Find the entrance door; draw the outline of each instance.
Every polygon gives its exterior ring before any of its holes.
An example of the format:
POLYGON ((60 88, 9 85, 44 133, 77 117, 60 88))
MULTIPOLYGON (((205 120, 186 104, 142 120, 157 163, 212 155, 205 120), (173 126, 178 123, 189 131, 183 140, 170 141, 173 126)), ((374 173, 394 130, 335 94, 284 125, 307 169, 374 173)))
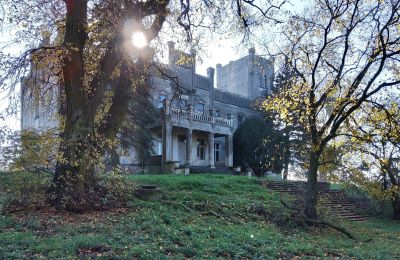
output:
POLYGON ((179 162, 182 166, 183 165, 186 163, 186 136, 182 135, 178 135, 178 152, 179 162))

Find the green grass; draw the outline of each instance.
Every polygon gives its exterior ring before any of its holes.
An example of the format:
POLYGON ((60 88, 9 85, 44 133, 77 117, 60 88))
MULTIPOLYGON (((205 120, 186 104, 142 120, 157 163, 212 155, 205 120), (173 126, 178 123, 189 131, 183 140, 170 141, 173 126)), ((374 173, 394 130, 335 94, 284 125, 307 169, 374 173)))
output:
MULTIPOLYGON (((314 229, 307 231, 300 228, 292 227, 288 221, 282 221, 288 226, 276 225, 275 219, 286 219, 288 212, 280 206, 278 195, 267 191, 259 185, 255 179, 241 176, 215 175, 198 175, 182 176, 160 175, 127 176, 127 181, 137 184, 154 184, 160 187, 163 192, 163 202, 151 202, 134 199, 129 202, 127 209, 77 214, 47 210, 0 215, 0 259, 41 257, 50 258, 60 258, 99 257, 159 259, 172 258, 261 258, 290 258, 294 256, 300 256, 304 258, 318 258, 333 257, 363 259, 392 259, 399 258, 400 224, 388 220, 374 219, 364 223, 343 223, 364 240, 371 238, 372 242, 359 242, 350 240, 335 231, 324 229, 314 229), (254 213, 254 209, 263 206, 267 211, 268 220, 254 213)), ((0 189, 13 184, 4 178, 0 178, 0 189)))

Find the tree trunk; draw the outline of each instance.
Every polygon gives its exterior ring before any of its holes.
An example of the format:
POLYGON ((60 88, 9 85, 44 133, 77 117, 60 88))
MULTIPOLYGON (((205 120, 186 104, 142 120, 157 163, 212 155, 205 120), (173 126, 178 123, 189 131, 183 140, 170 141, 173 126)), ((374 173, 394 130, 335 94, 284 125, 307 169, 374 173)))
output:
POLYGON ((316 208, 318 200, 318 190, 317 179, 319 159, 320 159, 321 153, 320 151, 313 151, 313 150, 310 152, 309 165, 307 180, 307 188, 305 196, 305 214, 308 218, 313 219, 317 219, 318 217, 317 209, 316 208))
MULTIPOLYGON (((106 84, 110 82, 113 72, 123 59, 124 53, 121 47, 124 36, 117 32, 107 44, 107 48, 99 64, 98 70, 88 85, 84 85, 85 73, 83 55, 87 37, 87 20, 88 0, 64 0, 67 9, 63 47, 65 51, 62 70, 63 74, 63 94, 65 94, 65 124, 59 151, 60 158, 58 159, 51 189, 51 201, 56 207, 74 211, 82 211, 90 207, 95 207, 100 198, 102 190, 98 189, 94 173, 98 163, 103 157, 106 148, 102 143, 106 140, 114 139, 126 116, 131 96, 132 73, 135 72, 136 80, 141 79, 138 72, 144 73, 143 60, 149 61, 154 53, 150 48, 143 50, 136 65, 140 65, 137 71, 130 71, 132 65, 129 57, 120 68, 120 78, 118 84, 114 89, 113 102, 102 125, 96 127, 95 118, 99 107, 103 101, 106 84)), ((158 5, 154 5, 157 9, 146 10, 142 15, 156 14, 156 18, 150 29, 149 41, 155 38, 161 29, 166 16, 165 8, 170 1, 163 1, 158 5)))
POLYGON ((66 52, 63 62, 63 77, 66 105, 64 130, 62 134, 63 139, 60 145, 60 157, 58 160, 55 173, 53 180, 51 201, 58 208, 63 208, 74 211, 82 211, 87 203, 91 203, 88 200, 88 195, 94 188, 95 181, 94 178, 95 153, 92 145, 94 136, 94 115, 91 111, 87 93, 84 87, 84 72, 83 53, 87 36, 86 32, 87 18, 87 0, 65 0, 67 11, 63 46, 66 52))
POLYGON ((397 196, 392 203, 393 207, 393 219, 396 220, 400 220, 400 196, 397 196))
MULTIPOLYGON (((58 161, 53 181, 53 203, 57 208, 61 208, 73 211, 82 211, 92 204, 91 195, 96 189, 95 183, 94 168, 97 163, 92 137, 94 134, 94 121, 88 115, 82 114, 80 118, 73 122, 66 120, 65 128, 62 142, 60 146, 60 153, 63 157, 58 161)), ((72 117, 67 114, 67 118, 72 117)))
POLYGON ((286 124, 285 139, 285 144, 284 161, 284 166, 283 179, 286 180, 287 180, 288 176, 288 172, 290 157, 290 137, 288 127, 286 124))

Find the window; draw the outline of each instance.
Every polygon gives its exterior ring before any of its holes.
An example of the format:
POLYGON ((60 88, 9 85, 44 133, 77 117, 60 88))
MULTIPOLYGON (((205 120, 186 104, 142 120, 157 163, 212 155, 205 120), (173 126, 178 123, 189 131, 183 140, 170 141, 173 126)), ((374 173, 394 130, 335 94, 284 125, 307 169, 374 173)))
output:
POLYGON ((158 97, 157 106, 158 108, 162 108, 163 106, 163 102, 167 97, 167 95, 159 95, 158 97))
POLYGON ((197 159, 201 160, 205 160, 205 143, 204 139, 197 139, 197 159))
POLYGON ((155 152, 151 155, 162 155, 162 134, 160 131, 153 140, 153 145, 154 149, 153 152, 155 152))
POLYGON ((244 118, 244 116, 240 114, 237 116, 238 120, 238 124, 239 126, 242 122, 243 124, 244 118))
POLYGON ((217 117, 221 117, 221 112, 219 110, 215 110, 215 114, 213 114, 217 117))
POLYGON ((202 103, 197 103, 195 106, 195 111, 200 113, 204 113, 205 107, 206 106, 202 103))
POLYGON ((214 157, 216 162, 219 162, 220 160, 220 145, 219 143, 215 143, 214 146, 214 157))
POLYGON ((154 150, 152 151, 152 155, 162 155, 162 141, 160 139, 156 139, 152 141, 153 143, 154 150))
POLYGON ((173 98, 171 102, 171 105, 174 107, 183 109, 187 108, 188 102, 188 100, 179 98, 173 98))

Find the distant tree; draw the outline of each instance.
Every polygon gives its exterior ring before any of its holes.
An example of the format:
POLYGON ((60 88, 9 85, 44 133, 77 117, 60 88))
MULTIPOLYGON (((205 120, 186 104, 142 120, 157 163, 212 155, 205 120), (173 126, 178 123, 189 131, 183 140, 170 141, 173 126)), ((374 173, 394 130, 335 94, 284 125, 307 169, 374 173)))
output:
POLYGON ((307 133, 309 142, 308 159, 307 190, 305 198, 305 215, 310 219, 317 219, 318 215, 316 207, 318 199, 317 179, 321 161, 321 156, 328 144, 341 134, 343 124, 361 105, 370 100, 381 90, 400 84, 399 62, 400 54, 399 46, 400 42, 400 34, 398 28, 400 17, 399 9, 400 1, 364 1, 360 0, 348 1, 338 1, 324 0, 313 2, 310 8, 303 13, 292 17, 286 27, 283 33, 287 41, 287 48, 284 52, 298 79, 290 90, 289 94, 283 97, 271 97, 264 102, 265 111, 277 111, 282 119, 286 118, 291 113, 296 113, 296 117, 303 126, 307 133))
POLYGON ((266 171, 279 172, 282 170, 283 165, 282 161, 283 155, 283 137, 282 133, 274 129, 272 122, 266 122, 265 120, 257 118, 251 118, 244 121, 235 132, 233 137, 234 163, 235 165, 239 165, 243 167, 249 166, 257 176, 262 176, 266 171))
POLYGON ((393 218, 400 221, 400 104, 396 101, 388 98, 380 103, 374 102, 366 104, 358 112, 356 117, 351 117, 346 124, 347 132, 342 134, 346 139, 346 147, 348 152, 344 154, 344 157, 342 170, 349 172, 346 180, 362 187, 374 197, 381 200, 391 201, 393 208, 393 218))
POLYGON ((157 120, 157 116, 159 116, 155 107, 151 100, 150 91, 149 87, 137 87, 134 91, 130 104, 126 120, 121 129, 121 144, 123 148, 134 147, 137 152, 137 157, 142 166, 142 168, 154 151, 153 142, 154 139, 148 127, 157 120))
MULTIPOLYGON (((275 128, 280 130, 283 134, 283 145, 284 155, 283 159, 284 169, 282 177, 286 180, 288 176, 289 169, 289 165, 292 164, 302 169, 304 168, 307 160, 307 147, 308 143, 306 140, 307 136, 303 127, 299 122, 299 118, 296 117, 296 114, 289 110, 286 118, 280 118, 278 114, 271 112, 269 113, 274 116, 274 120, 275 128)), ((294 86, 296 80, 296 76, 293 70, 287 60, 285 60, 284 65, 281 70, 277 74, 274 83, 274 88, 272 93, 272 97, 290 99, 290 90, 293 85, 294 86)))

